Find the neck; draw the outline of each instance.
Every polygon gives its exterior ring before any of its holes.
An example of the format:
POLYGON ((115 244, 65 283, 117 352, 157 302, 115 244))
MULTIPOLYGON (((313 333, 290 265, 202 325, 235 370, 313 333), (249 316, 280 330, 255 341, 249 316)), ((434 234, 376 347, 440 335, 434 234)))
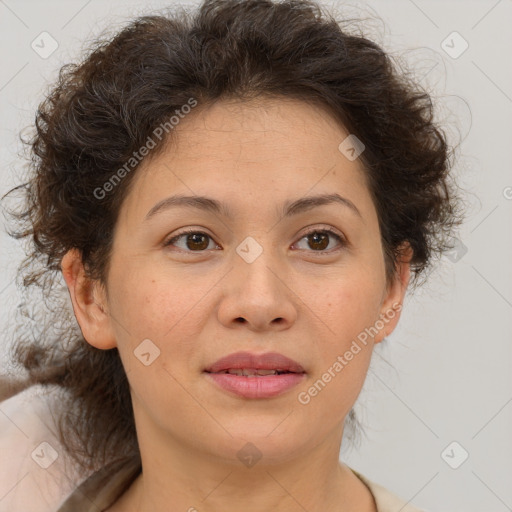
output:
POLYGON ((221 459, 198 448, 171 438, 161 432, 153 431, 151 435, 139 436, 143 472, 133 483, 126 493, 107 512, 165 512, 183 511, 192 512, 232 512, 242 510, 249 512, 268 510, 279 512, 322 510, 336 512, 376 512, 375 503, 368 489, 347 466, 339 462, 338 457, 342 434, 342 427, 328 435, 322 444, 304 450, 302 446, 295 454, 278 458, 262 457, 256 461, 258 450, 247 445, 241 449, 240 457, 221 459))

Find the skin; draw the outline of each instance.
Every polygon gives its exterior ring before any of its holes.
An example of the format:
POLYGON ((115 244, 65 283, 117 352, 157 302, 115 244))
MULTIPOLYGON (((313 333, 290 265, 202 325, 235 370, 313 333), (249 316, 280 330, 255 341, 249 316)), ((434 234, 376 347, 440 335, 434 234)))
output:
POLYGON ((78 251, 70 250, 62 260, 62 269, 81 330, 87 342, 100 349, 118 348, 130 385, 144 472, 108 512, 165 511, 316 511, 375 512, 376 506, 369 490, 339 458, 344 421, 359 394, 367 372, 373 347, 395 329, 409 280, 409 258, 397 263, 397 277, 387 283, 377 215, 359 158, 351 162, 337 148, 349 133, 323 109, 298 100, 267 98, 249 102, 223 101, 188 115, 174 130, 175 137, 161 153, 143 162, 122 205, 115 231, 111 261, 105 286, 86 278, 78 251), (305 382, 279 396, 266 399, 248 399, 232 395, 212 384, 202 371, 222 356, 241 350, 258 353, 277 351, 299 362, 307 372, 305 382), (298 401, 298 393, 309 389, 350 347, 359 334, 394 309, 394 316, 306 406, 298 401), (186 207, 163 210, 145 221, 146 214, 158 201, 175 194, 208 196, 228 205, 234 218, 186 207), (337 193, 353 202, 361 216, 339 203, 323 205, 284 219, 278 213, 284 202, 324 193, 337 193), (235 249, 249 235, 264 249, 255 262, 247 263, 235 249), (143 339, 151 339, 161 354, 147 367, 133 353, 143 339), (255 445, 263 457, 253 466, 247 468, 236 455, 249 442, 255 445), (345 238, 345 246, 332 234, 324 246, 305 236, 310 228, 320 232, 328 226, 345 238), (195 244, 185 235, 166 248, 162 243, 179 234, 182 228, 191 228, 211 236, 195 244))

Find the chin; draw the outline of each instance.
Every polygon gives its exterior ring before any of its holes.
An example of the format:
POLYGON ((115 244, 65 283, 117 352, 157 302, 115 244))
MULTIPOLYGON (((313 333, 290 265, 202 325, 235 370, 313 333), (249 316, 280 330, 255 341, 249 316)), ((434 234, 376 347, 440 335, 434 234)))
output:
MULTIPOLYGON (((224 436, 222 440, 213 443, 210 450, 220 457, 234 458, 242 463, 245 456, 258 458, 261 464, 280 464, 300 455, 304 449, 304 434, 291 432, 289 424, 286 429, 278 428, 283 418, 275 419, 271 421, 264 421, 256 425, 251 421, 240 421, 235 424, 223 425, 229 433, 224 436)), ((210 436, 207 441, 211 443, 214 439, 210 436)))

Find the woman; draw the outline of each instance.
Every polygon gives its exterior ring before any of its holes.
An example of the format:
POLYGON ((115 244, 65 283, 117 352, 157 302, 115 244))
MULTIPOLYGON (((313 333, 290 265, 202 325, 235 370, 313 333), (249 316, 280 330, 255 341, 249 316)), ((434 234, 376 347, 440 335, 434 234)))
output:
MULTIPOLYGON (((63 276, 77 323, 58 325, 59 341, 20 339, 15 353, 37 384, 55 384, 65 391, 59 412, 62 443, 85 471, 95 471, 61 506, 58 511, 258 511, 333 510, 372 512, 419 510, 339 461, 341 438, 353 419, 352 407, 363 385, 373 348, 396 328, 407 289, 424 276, 434 256, 449 248, 447 240, 460 219, 449 178, 450 156, 445 136, 434 123, 429 95, 396 70, 384 50, 362 36, 352 35, 311 1, 209 0, 193 14, 139 17, 112 39, 98 44, 80 65, 65 66, 52 92, 38 109, 31 176, 17 237, 33 237, 33 251, 21 269, 27 285, 41 285, 49 296, 63 276)), ((55 319, 59 319, 58 297, 53 296, 55 319)))

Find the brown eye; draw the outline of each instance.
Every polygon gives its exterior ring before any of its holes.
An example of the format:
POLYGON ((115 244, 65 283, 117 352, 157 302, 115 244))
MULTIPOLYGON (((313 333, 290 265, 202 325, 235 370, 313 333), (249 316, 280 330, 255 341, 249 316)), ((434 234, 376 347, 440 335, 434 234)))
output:
POLYGON ((187 231, 189 232, 182 233, 168 240, 164 245, 166 247, 173 245, 188 252, 202 252, 208 249, 211 241, 213 241, 209 235, 205 233, 197 231, 187 231), (181 246, 176 242, 181 241, 181 246))
POLYGON ((208 248, 209 243, 208 236, 200 233, 196 233, 194 234, 190 234, 186 236, 186 244, 189 249, 194 250, 204 250, 208 248))
POLYGON ((336 251, 336 244, 330 247, 332 238, 338 240, 337 248, 339 249, 345 245, 345 241, 340 235, 329 229, 315 229, 304 235, 300 240, 306 240, 308 248, 315 252, 323 252, 328 253, 332 252, 331 249, 336 251))
POLYGON ((311 234, 307 235, 306 239, 307 238, 311 248, 315 250, 324 250, 328 247, 329 243, 329 235, 323 232, 316 232, 311 234))

